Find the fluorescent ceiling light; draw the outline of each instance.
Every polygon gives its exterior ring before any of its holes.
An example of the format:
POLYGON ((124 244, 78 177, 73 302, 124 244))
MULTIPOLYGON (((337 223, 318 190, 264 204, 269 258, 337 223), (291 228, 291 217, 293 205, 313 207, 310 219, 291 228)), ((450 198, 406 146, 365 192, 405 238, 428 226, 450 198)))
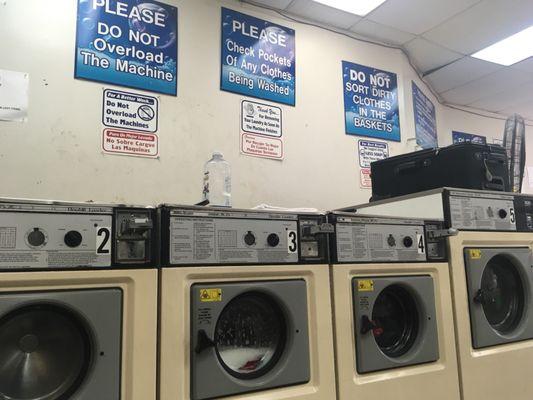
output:
POLYGON ((361 16, 364 16, 387 0, 313 0, 322 4, 344 11, 361 16))
POLYGON ((508 66, 533 56, 533 26, 532 26, 523 30, 473 54, 472 57, 488 61, 506 66, 508 66))

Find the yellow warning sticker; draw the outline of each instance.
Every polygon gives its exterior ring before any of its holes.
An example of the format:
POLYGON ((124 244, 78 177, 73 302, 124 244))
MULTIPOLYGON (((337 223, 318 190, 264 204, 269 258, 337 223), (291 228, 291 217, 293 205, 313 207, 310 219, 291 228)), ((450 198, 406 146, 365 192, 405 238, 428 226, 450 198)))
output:
POLYGON ((480 249, 469 249, 469 253, 470 259, 481 259, 481 257, 482 253, 480 249))
POLYGON ((205 289, 201 289, 200 292, 200 301, 203 302, 218 302, 222 301, 222 289, 218 288, 207 288, 205 289))
POLYGON ((373 280, 359 280, 358 279, 357 284, 358 291, 373 291, 374 289, 374 284, 373 280))

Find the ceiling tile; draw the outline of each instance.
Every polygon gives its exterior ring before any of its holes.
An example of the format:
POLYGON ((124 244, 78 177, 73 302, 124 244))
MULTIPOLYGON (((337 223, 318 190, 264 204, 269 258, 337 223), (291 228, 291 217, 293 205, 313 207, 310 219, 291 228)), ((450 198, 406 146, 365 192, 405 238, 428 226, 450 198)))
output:
POLYGON ((290 6, 286 10, 291 13, 302 17, 339 28, 344 29, 348 29, 361 19, 359 16, 317 3, 310 0, 294 0, 290 6))
POLYGON ((425 79, 429 82, 433 89, 440 93, 454 88, 493 72, 504 67, 496 64, 467 56, 426 76, 425 79))
POLYGON ((523 104, 526 102, 533 102, 533 81, 514 88, 510 88, 504 91, 472 103, 470 106, 496 112, 523 104))
POLYGON ((502 68, 495 72, 461 86, 442 93, 441 96, 447 101, 451 103, 463 105, 468 105, 492 95, 495 95, 511 88, 515 88, 529 80, 528 74, 508 68, 502 68))
POLYGON ((532 120, 533 120, 533 101, 531 101, 516 106, 510 107, 502 111, 502 113, 509 115, 516 113, 527 119, 532 120))
POLYGON ((533 57, 530 57, 530 58, 512 65, 511 68, 525 72, 531 75, 531 76, 533 80, 533 57))
POLYGON ((244 1, 252 4, 256 3, 257 4, 265 5, 269 7, 280 9, 284 9, 293 1, 291 0, 246 0, 244 1))
POLYGON ((455 51, 465 54, 471 54, 488 46, 533 24, 533 0, 484 0, 450 19, 439 26, 425 33, 424 37, 455 51))
POLYGON ((367 18, 373 21, 396 28, 397 29, 419 35, 436 26, 452 16, 464 10, 480 1, 481 0, 388 0, 375 10, 370 13, 367 18))
POLYGON ((441 66, 453 61, 462 58, 461 54, 453 52, 438 45, 432 43, 422 38, 416 38, 409 42, 404 46, 410 55, 413 61, 420 71, 425 72, 441 66))
POLYGON ((354 25, 350 30, 362 36, 378 40, 382 42, 390 44, 401 45, 411 40, 415 37, 413 34, 405 32, 365 19, 363 19, 354 25))

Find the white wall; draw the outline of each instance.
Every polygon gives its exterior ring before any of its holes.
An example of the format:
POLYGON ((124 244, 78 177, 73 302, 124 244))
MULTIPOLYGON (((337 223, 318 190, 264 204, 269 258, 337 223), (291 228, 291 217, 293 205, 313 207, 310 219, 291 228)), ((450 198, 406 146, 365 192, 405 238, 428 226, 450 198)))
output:
MULTIPOLYGON (((328 209, 366 201, 372 193, 360 189, 356 137, 344 135, 341 59, 396 72, 399 79, 402 143, 390 142, 391 155, 413 150, 406 140, 414 135, 411 92, 411 78, 429 95, 401 52, 363 43, 317 28, 288 21, 272 13, 236 1, 196 0, 167 0, 179 7, 179 63, 178 98, 160 95, 160 158, 156 160, 102 154, 101 149, 101 100, 103 84, 73 79, 76 12, 76 0, 1 0, 0 6, 0 69, 29 72, 30 76, 30 109, 27 123, 0 123, 0 164, 2 171, 0 195, 8 196, 156 204, 161 202, 194 203, 200 199, 203 164, 215 149, 220 150, 232 165, 234 206, 247 207, 262 203, 289 206, 307 206, 328 209), (243 96, 219 91, 220 11, 222 4, 296 29, 297 78, 296 107, 282 106, 284 114, 285 160, 281 162, 248 157, 239 153, 239 106, 243 96)), ((450 144, 451 129, 497 137, 502 135, 504 122, 474 116, 437 105, 439 140, 441 144, 450 144)))

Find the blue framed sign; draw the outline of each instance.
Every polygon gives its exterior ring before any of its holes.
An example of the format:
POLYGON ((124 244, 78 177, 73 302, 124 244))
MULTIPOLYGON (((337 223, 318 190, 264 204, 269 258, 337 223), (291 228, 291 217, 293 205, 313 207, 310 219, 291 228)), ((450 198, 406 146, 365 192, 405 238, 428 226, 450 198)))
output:
POLYGON ((78 0, 75 67, 75 78, 84 79, 171 95, 177 95, 177 46, 178 8, 152 0, 78 0))
POLYGON ((401 141, 398 97, 397 74, 345 61, 342 61, 344 93, 345 124, 346 134, 371 137, 400 142, 401 141))
POLYGON ((421 90, 412 80, 412 89, 413 105, 415 124, 416 143, 424 149, 434 148, 438 147, 435 106, 431 101, 421 90))
POLYGON ((248 96, 294 106, 295 102, 295 30, 226 8, 222 8, 221 29, 221 90, 242 94, 248 96))
POLYGON ((486 137, 484 136, 472 134, 456 131, 452 131, 452 138, 453 144, 460 143, 470 142, 472 143, 485 145, 486 143, 486 137))

